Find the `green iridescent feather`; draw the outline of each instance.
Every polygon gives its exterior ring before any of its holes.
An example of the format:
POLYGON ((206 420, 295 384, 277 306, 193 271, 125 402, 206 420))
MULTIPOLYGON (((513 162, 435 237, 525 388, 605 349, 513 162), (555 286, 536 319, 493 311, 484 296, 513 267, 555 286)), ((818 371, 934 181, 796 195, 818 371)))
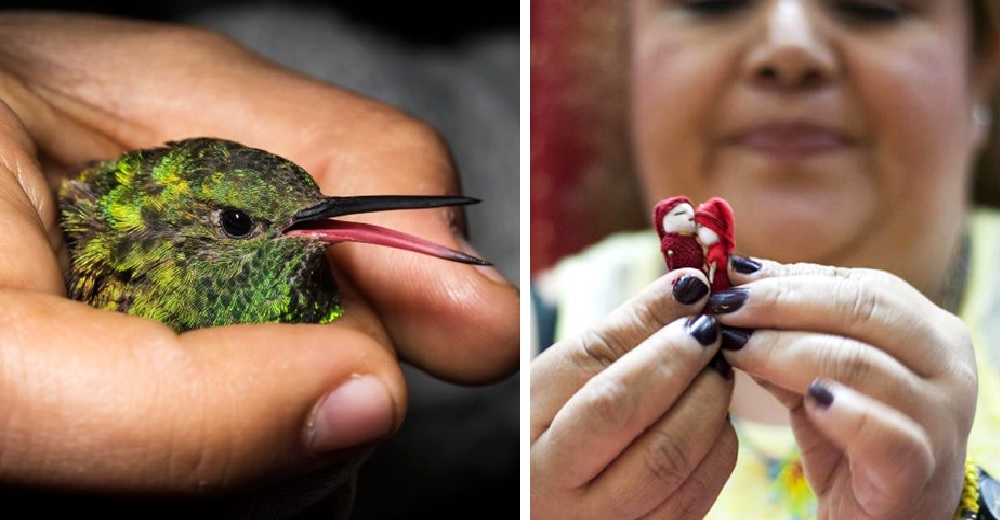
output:
POLYGON ((218 139, 201 138, 167 143, 166 147, 129 152, 116 160, 96 163, 64 182, 59 191, 62 223, 73 261, 66 281, 70 296, 102 309, 119 311, 164 322, 177 331, 231 323, 266 322, 329 322, 341 316, 343 309, 325 255, 326 244, 304 238, 281 236, 297 212, 320 203, 324 197, 309 174, 292 162, 265 151, 218 139), (249 238, 232 238, 219 224, 223 210, 240 210, 253 218, 254 227, 249 238))

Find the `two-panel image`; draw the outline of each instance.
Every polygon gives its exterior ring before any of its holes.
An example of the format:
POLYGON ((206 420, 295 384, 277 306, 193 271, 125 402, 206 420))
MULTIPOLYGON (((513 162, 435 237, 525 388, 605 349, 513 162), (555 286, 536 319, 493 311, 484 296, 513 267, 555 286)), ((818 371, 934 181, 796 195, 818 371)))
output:
POLYGON ((995 518, 1000 508, 1000 402, 1000 147, 993 119, 1000 68, 1000 6, 992 1, 631 0, 531 2, 530 228, 530 518, 796 519, 995 518))
POLYGON ((501 7, 450 0, 420 4, 338 1, 92 2, 8 1, 0 11, 0 518, 413 519, 996 519, 1000 513, 1000 334, 1000 19, 997 0, 526 0, 501 7))

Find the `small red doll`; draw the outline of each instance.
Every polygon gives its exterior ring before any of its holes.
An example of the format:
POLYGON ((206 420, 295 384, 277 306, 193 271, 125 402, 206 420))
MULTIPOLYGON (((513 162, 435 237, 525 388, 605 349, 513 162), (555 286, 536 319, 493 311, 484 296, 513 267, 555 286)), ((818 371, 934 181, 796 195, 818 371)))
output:
POLYGON ((684 267, 704 268, 704 255, 702 246, 698 241, 696 234, 695 213, 690 199, 684 196, 677 196, 660 201, 653 210, 654 225, 660 238, 660 248, 669 271, 684 267))
POLYGON ((704 269, 711 282, 711 293, 730 287, 727 271, 729 258, 735 247, 734 230, 734 219, 733 210, 723 198, 713 197, 698 207, 694 217, 698 227, 698 239, 705 248, 704 258, 705 262, 704 269))

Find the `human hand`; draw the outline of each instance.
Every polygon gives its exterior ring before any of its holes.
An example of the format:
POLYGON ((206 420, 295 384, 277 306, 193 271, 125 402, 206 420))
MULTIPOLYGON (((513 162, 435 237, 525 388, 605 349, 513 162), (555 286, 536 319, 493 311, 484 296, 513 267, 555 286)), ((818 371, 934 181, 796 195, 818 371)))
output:
MULTIPOLYGON (((4 12, 0 17, 0 126, 0 236, 8 254, 0 255, 0 290, 5 311, 0 320, 0 357, 4 358, 0 402, 4 462, 0 479, 9 482, 91 490, 188 494, 233 493, 293 477, 336 461, 353 470, 358 455, 400 425, 407 401, 396 354, 436 375, 466 384, 491 381, 514 371, 518 341, 518 292, 493 273, 390 250, 345 244, 330 249, 348 316, 330 325, 245 325, 198 331, 178 336, 159 324, 90 308, 65 299, 62 276, 65 257, 50 187, 85 160, 114 157, 124 150, 159 145, 165 140, 204 135, 229 138, 283 155, 312 172, 325 194, 442 194, 457 190, 456 176, 444 145, 428 127, 389 107, 281 69, 221 37, 198 29, 79 16, 4 12), (318 407, 327 392, 353 381, 335 407, 318 407)), ((461 214, 430 210, 372 215, 367 220, 460 248, 461 214)))
POLYGON ((707 308, 725 326, 752 329, 751 335, 727 333, 724 354, 733 366, 747 372, 772 392, 790 411, 791 424, 800 449, 807 480, 818 497, 819 518, 952 518, 961 492, 967 438, 972 426, 977 394, 977 373, 970 335, 959 318, 939 308, 903 280, 883 271, 763 261, 758 272, 744 275, 730 269, 732 283, 741 285, 712 295, 707 308))
POLYGON ((727 365, 709 364, 719 347, 717 327, 712 318, 702 316, 692 323, 687 318, 703 306, 709 288, 705 276, 696 269, 683 268, 664 275, 590 331, 555 344, 536 357, 531 366, 531 501, 533 518, 702 518, 709 510, 736 463, 736 434, 726 418, 732 390, 732 371, 727 365))

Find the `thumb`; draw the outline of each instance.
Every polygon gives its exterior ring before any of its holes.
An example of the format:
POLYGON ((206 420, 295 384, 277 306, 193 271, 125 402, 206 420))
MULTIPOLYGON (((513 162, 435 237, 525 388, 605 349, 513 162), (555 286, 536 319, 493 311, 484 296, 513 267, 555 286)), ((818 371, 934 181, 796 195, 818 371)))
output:
MULTIPOLYGON (((349 317, 334 325, 245 325, 202 330, 178 336, 160 323, 102 311, 63 298, 21 291, 3 290, 3 300, 14 303, 0 317, 0 440, 5 448, 0 480, 22 484, 134 492, 198 493, 229 492, 297 475, 344 459, 359 447, 365 447, 396 430, 405 410, 405 386, 392 353, 349 317), (59 316, 59 327, 53 327, 53 316, 59 316)), ((352 309, 357 317, 364 309, 352 309)))

